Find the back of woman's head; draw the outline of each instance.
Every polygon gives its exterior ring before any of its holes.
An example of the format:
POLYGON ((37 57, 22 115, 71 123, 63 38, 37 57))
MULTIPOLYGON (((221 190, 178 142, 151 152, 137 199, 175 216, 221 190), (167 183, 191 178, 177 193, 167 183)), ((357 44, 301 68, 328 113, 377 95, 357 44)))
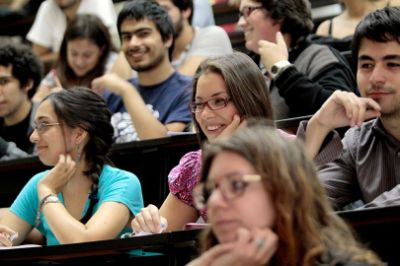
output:
MULTIPOLYGON (((214 140, 205 150, 203 160, 203 168, 201 179, 205 181, 213 161, 217 154, 224 151, 234 152, 242 157, 252 164, 258 174, 262 175, 264 188, 270 196, 272 203, 275 208, 276 216, 275 226, 272 228, 279 238, 279 246, 273 260, 273 265, 314 265, 317 259, 324 259, 325 254, 331 251, 336 252, 345 259, 351 259, 354 254, 358 254, 359 249, 349 229, 339 217, 335 215, 318 180, 314 163, 306 156, 302 143, 297 140, 288 140, 281 136, 275 128, 263 126, 260 122, 238 130, 231 137, 214 140)), ((365 252, 365 257, 369 253, 365 252)))
POLYGON ((88 142, 82 150, 89 167, 86 173, 97 181, 98 176, 102 168, 105 163, 110 163, 108 156, 109 151, 112 144, 113 128, 110 122, 111 114, 102 97, 87 88, 79 87, 74 87, 67 90, 62 90, 56 93, 51 94, 42 100, 50 100, 58 119, 61 123, 70 128, 83 128, 88 134, 88 142))
MULTIPOLYGON (((200 77, 201 76, 208 73, 214 73, 220 75, 226 83, 227 93, 232 102, 238 111, 241 119, 257 118, 273 119, 273 113, 269 95, 269 90, 263 75, 258 67, 250 57, 243 53, 239 52, 235 52, 232 54, 210 58, 204 61, 199 67, 193 81, 193 86, 192 101, 195 101, 197 90, 197 84, 200 77)), ((195 119, 194 120, 197 128, 200 134, 201 140, 205 140, 206 138, 195 119)))
POLYGON ((111 40, 110 34, 107 27, 103 23, 101 19, 97 16, 92 14, 79 14, 69 23, 64 35, 61 45, 57 65, 57 73, 63 86, 67 88, 71 85, 90 86, 90 82, 96 77, 100 76, 104 73, 109 54, 114 49, 111 40), (75 40, 87 40, 96 45, 102 51, 97 64, 94 69, 87 73, 79 84, 75 84, 71 81, 77 78, 77 77, 72 69, 68 64, 67 53, 69 42, 75 40))

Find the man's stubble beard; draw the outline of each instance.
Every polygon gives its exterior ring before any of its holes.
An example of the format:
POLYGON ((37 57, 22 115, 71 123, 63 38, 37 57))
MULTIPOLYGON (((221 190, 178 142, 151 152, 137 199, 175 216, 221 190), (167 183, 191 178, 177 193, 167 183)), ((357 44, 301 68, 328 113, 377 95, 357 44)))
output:
POLYGON ((150 62, 148 64, 144 65, 141 66, 141 65, 136 66, 132 64, 130 64, 132 69, 136 71, 137 72, 144 72, 149 71, 155 68, 160 65, 163 61, 165 56, 167 56, 163 53, 160 53, 159 55, 150 62))

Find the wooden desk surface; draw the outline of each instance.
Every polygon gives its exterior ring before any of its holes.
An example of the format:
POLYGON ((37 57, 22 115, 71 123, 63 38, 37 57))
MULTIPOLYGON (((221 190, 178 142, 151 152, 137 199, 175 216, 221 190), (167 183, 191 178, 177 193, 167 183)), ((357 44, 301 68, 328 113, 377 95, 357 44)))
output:
MULTIPOLYGON (((114 265, 160 265, 183 265, 193 258, 197 253, 197 238, 201 230, 187 230, 133 238, 92 242, 35 248, 0 250, 0 265, 114 265), (157 252, 152 256, 143 256, 143 251, 145 255, 149 252, 157 252)), ((400 257, 398 253, 398 240, 400 236, 400 205, 382 208, 373 208, 362 210, 339 212, 337 213, 350 224, 361 241, 367 246, 375 251, 387 265, 400 265, 400 257)))
POLYGON ((388 265, 400 265, 400 258, 398 245, 400 237, 400 206, 388 206, 390 207, 376 208, 369 208, 351 211, 343 211, 337 212, 341 217, 351 225, 359 239, 368 247, 375 251, 388 265))
POLYGON ((0 249, 0 265, 84 265, 126 265, 129 261, 129 265, 183 265, 192 259, 197 253, 197 249, 196 244, 198 235, 202 230, 186 230, 153 235, 143 236, 125 239, 120 239, 71 244, 27 248, 7 249, 0 249))

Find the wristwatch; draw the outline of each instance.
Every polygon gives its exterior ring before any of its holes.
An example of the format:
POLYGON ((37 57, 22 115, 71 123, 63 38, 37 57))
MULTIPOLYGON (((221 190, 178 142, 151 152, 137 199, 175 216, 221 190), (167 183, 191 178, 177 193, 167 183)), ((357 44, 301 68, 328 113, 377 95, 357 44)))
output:
POLYGON ((272 79, 276 79, 283 71, 292 65, 289 61, 285 60, 281 60, 283 61, 279 61, 272 66, 271 69, 270 74, 271 72, 272 79))
POLYGON ((46 205, 48 203, 59 203, 60 201, 58 197, 56 196, 58 195, 53 194, 49 194, 51 195, 46 196, 43 200, 41 208, 45 207, 43 206, 46 205))
POLYGON ((60 201, 57 195, 55 194, 48 194, 40 200, 39 207, 37 210, 35 224, 37 227, 40 223, 40 215, 42 211, 44 206, 48 203, 60 203, 60 201))

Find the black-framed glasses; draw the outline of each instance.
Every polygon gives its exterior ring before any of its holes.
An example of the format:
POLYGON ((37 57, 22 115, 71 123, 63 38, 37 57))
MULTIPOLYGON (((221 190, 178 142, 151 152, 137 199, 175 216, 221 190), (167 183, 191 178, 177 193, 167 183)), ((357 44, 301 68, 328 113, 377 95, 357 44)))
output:
POLYGON ((57 125, 61 125, 61 123, 59 122, 48 123, 42 122, 43 123, 35 124, 33 125, 33 129, 37 131, 40 134, 44 133, 49 127, 57 125))
POLYGON ((197 185, 193 191, 193 198, 195 206, 198 210, 204 210, 210 197, 216 189, 219 189, 225 200, 229 201, 235 198, 242 196, 247 186, 252 182, 257 182, 262 180, 261 176, 257 174, 232 174, 225 177, 221 178, 221 181, 217 183, 209 179, 207 182, 202 182, 197 185))
POLYGON ((228 97, 222 98, 224 97, 215 97, 217 98, 213 98, 207 101, 200 102, 198 101, 194 101, 190 103, 190 109, 192 113, 198 113, 203 111, 206 105, 209 109, 214 110, 218 110, 223 108, 227 106, 230 101, 230 98, 228 97))
POLYGON ((243 9, 239 11, 238 18, 239 20, 242 16, 245 20, 246 19, 251 15, 253 11, 260 9, 262 9, 265 7, 261 6, 246 6, 244 7, 243 8, 243 9))

